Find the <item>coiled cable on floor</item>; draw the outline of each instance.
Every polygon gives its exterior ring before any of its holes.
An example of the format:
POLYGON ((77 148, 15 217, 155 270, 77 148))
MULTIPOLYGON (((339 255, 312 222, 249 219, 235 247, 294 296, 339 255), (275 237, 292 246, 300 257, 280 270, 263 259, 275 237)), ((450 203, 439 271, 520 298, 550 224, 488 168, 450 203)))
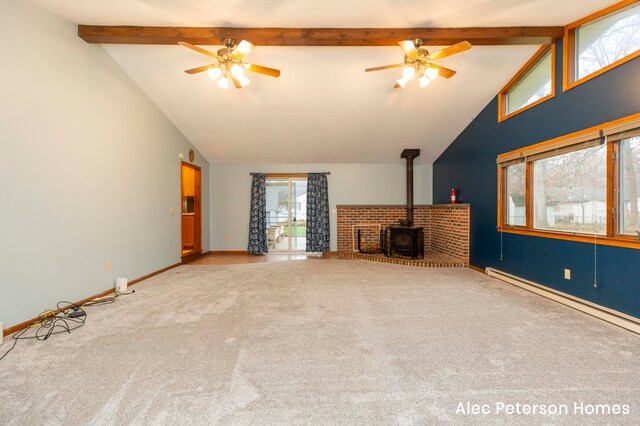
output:
POLYGON ((13 335, 12 338, 14 342, 11 348, 0 357, 0 360, 4 359, 17 345, 18 340, 33 339, 42 341, 47 339, 53 335, 63 333, 70 333, 74 330, 83 326, 86 321, 86 311, 77 305, 67 301, 60 301, 57 305, 57 311, 50 309, 46 309, 39 315, 38 319, 32 325, 13 335))
POLYGON ((18 340, 33 339, 41 341, 46 340, 53 335, 63 333, 69 333, 83 326, 86 323, 87 313, 81 306, 93 306, 114 303, 117 297, 134 294, 135 290, 128 292, 119 292, 116 290, 112 295, 94 299, 81 305, 79 305, 66 301, 61 301, 56 304, 57 310, 49 308, 45 309, 34 323, 19 332, 16 333, 11 337, 14 341, 12 346, 0 357, 0 361, 6 357, 17 345, 18 340))

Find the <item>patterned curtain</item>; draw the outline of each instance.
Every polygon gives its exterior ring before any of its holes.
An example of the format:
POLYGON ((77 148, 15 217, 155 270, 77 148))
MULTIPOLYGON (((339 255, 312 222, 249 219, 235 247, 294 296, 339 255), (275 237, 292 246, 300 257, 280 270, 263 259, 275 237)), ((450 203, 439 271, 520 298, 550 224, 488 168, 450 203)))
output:
POLYGON ((267 244, 266 213, 265 175, 260 173, 253 174, 251 193, 251 205, 249 231, 248 252, 252 254, 263 254, 268 251, 267 244))
POLYGON ((325 173, 308 173, 307 196, 307 218, 306 241, 306 252, 325 252, 330 250, 330 236, 329 213, 328 190, 327 177, 325 173))

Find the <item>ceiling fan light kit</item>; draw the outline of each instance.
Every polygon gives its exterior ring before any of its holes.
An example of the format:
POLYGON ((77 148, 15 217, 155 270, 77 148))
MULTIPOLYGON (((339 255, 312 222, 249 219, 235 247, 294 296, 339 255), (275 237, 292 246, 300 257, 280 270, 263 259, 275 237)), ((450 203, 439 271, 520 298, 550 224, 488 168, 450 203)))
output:
MULTIPOLYGON (((248 63, 242 60, 255 49, 254 45, 244 39, 237 45, 233 39, 225 39, 223 42, 225 47, 218 50, 216 54, 186 42, 178 42, 178 44, 217 60, 215 63, 186 70, 189 75, 207 71, 211 79, 215 80, 220 88, 228 89, 230 79, 238 90, 245 87, 251 82, 245 75, 245 70, 277 78, 281 75, 279 70, 248 63)), ((464 41, 430 54, 428 50, 422 48, 423 43, 421 39, 399 41, 399 44, 404 53, 404 63, 395 64, 365 69, 365 72, 377 71, 395 68, 402 68, 402 77, 395 82, 394 88, 402 88, 417 75, 420 87, 425 88, 439 75, 445 78, 449 78, 456 74, 456 71, 434 64, 433 61, 471 49, 471 43, 464 41)))
POLYGON ((221 70, 219 67, 214 67, 216 68, 209 68, 207 71, 210 78, 215 81, 222 75, 222 71, 221 70))
POLYGON ((439 75, 445 78, 451 78, 456 72, 452 70, 433 63, 433 61, 471 49, 471 43, 464 41, 430 54, 426 49, 421 48, 424 42, 420 39, 399 41, 399 44, 404 53, 404 61, 403 63, 364 69, 367 72, 378 71, 395 68, 402 68, 402 77, 395 82, 394 88, 404 88, 409 81, 418 75, 419 84, 421 88, 426 87, 439 75))
POLYGON ((434 80, 439 74, 439 72, 437 68, 427 68, 425 72, 425 73, 429 80, 434 80))
POLYGON ((227 89, 229 85, 228 80, 229 80, 227 76, 223 76, 218 80, 217 84, 220 88, 225 89, 227 89))
POLYGON ((431 80, 429 77, 423 74, 419 78, 419 83, 421 88, 427 87, 430 84, 431 80))
POLYGON ((195 74, 206 71, 211 79, 216 81, 219 88, 228 89, 230 79, 238 90, 245 87, 251 82, 245 75, 245 70, 266 75, 273 77, 280 77, 280 71, 276 69, 261 66, 247 63, 243 61, 244 57, 251 53, 255 47, 254 45, 244 39, 237 45, 233 39, 225 39, 224 42, 225 47, 220 49, 215 53, 206 50, 186 42, 178 42, 178 44, 217 60, 215 63, 186 70, 185 72, 189 74, 195 74))

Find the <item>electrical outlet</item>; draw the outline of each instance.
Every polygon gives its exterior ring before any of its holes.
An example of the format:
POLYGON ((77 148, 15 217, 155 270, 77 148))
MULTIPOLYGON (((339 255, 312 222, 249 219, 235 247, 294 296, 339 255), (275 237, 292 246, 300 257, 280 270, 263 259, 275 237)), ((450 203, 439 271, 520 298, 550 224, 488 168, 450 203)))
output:
POLYGON ((112 267, 112 265, 111 261, 107 261, 105 266, 105 270, 107 271, 111 271, 112 267))
POLYGON ((174 208, 170 208, 169 211, 170 215, 174 215, 174 208))
POLYGON ((564 269, 564 277, 566 280, 570 280, 571 278, 571 270, 569 269, 564 269))

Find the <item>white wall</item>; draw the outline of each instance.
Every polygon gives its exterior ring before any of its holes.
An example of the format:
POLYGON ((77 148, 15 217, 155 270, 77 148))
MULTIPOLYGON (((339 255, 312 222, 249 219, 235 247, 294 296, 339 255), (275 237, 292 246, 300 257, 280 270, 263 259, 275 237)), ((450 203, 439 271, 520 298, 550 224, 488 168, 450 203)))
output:
MULTIPOLYGON (((392 164, 231 164, 211 163, 210 168, 211 231, 211 250, 247 250, 251 179, 249 172, 285 173, 329 171, 328 181, 329 189, 329 202, 332 209, 337 205, 348 204, 406 204, 406 165, 402 163, 392 164)), ((414 164, 414 204, 432 204, 432 164, 414 164)), ((337 250, 336 227, 336 215, 331 212, 331 250, 337 250)))
MULTIPOLYGON (((33 317, 60 300, 76 301, 112 287, 117 276, 133 279, 180 261, 180 152, 187 154, 191 146, 187 141, 100 46, 87 44, 76 36, 77 27, 20 0, 0 0, 0 222, 0 320, 8 327, 33 317), (105 262, 112 261, 113 269, 105 272, 105 262), (176 214, 169 216, 169 208, 176 208, 176 214)), ((197 163, 203 169, 203 246, 208 251, 208 163, 197 153, 197 163)))

